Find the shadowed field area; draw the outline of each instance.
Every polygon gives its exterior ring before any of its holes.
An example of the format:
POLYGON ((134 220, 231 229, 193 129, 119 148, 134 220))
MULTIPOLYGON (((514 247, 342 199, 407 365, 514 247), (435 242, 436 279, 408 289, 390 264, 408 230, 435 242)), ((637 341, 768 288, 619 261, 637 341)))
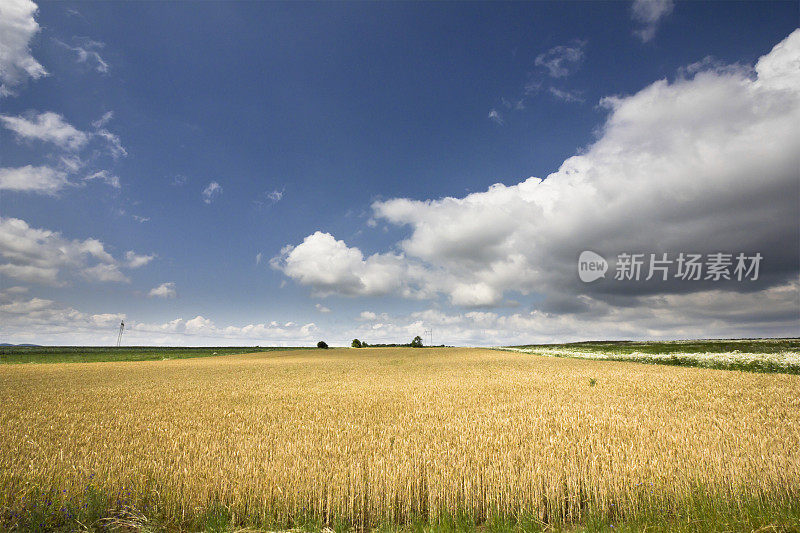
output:
POLYGON ((497 530, 579 526, 592 529, 623 525, 660 524, 668 530, 749 530, 769 524, 778 529, 800 528, 800 377, 552 357, 483 349, 368 348, 269 352, 196 359, 123 363, 8 365, 0 375, 0 506, 4 528, 47 529, 82 524, 92 529, 124 523, 132 527, 208 529, 293 527, 355 529, 482 525, 497 530))

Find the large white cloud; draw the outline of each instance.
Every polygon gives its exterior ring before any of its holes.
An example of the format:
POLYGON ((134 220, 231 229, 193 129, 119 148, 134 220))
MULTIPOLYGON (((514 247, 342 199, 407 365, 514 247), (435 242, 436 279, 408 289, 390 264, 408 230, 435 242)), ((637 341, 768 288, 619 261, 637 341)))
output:
POLYGON ((442 292, 456 305, 485 306, 502 304, 508 292, 545 294, 544 307, 573 313, 585 311, 582 294, 596 302, 618 302, 630 297, 624 304, 645 309, 649 295, 716 294, 729 293, 747 303, 740 292, 761 291, 798 279, 800 210, 800 33, 798 29, 757 62, 754 69, 709 67, 673 81, 659 80, 632 95, 604 98, 601 103, 610 113, 595 143, 569 159, 544 180, 532 177, 515 185, 496 184, 485 191, 464 197, 421 201, 401 198, 373 203, 374 217, 409 229, 408 237, 396 245, 402 253, 376 254, 365 259, 361 251, 320 232, 306 238, 301 245, 286 248, 275 265, 295 281, 324 293, 426 295, 442 292), (576 274, 576 256, 588 248, 612 258, 623 252, 761 252, 764 258, 761 280, 756 283, 715 287, 706 283, 580 284, 576 274), (386 281, 367 291, 369 274, 384 273, 386 281))
POLYGON ((7 277, 31 283, 56 286, 64 285, 70 277, 78 277, 94 282, 128 282, 129 278, 119 269, 124 268, 137 268, 150 262, 156 256, 152 255, 140 255, 130 250, 126 255, 125 260, 116 260, 106 249, 102 242, 93 238, 71 240, 63 237, 61 233, 41 228, 31 227, 26 221, 15 218, 0 218, 0 274, 7 277))
POLYGON ((30 43, 34 36, 39 32, 40 28, 34 17, 38 7, 32 0, 4 0, 0 5, 0 97, 7 96, 14 93, 14 89, 28 78, 36 79, 48 74, 43 66, 30 54, 30 43))
POLYGON ((382 295, 400 290, 409 278, 408 267, 403 257, 391 254, 376 254, 365 259, 359 249, 348 247, 342 240, 337 240, 328 233, 318 232, 305 238, 297 247, 289 246, 283 249, 280 255, 271 261, 271 265, 303 284, 313 287, 316 293, 322 296, 335 293, 350 295, 382 295))

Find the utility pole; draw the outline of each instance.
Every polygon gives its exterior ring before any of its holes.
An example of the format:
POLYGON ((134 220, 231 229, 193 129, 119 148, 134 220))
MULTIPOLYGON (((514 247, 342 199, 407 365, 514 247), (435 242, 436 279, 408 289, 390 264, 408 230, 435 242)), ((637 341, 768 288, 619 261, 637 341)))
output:
POLYGON ((124 329, 124 321, 121 321, 116 346, 119 347, 121 346, 121 340, 123 335, 124 329))
POLYGON ((433 346, 433 338, 432 333, 433 335, 433 331, 432 326, 430 329, 426 329, 424 332, 424 335, 429 338, 429 346, 433 346))

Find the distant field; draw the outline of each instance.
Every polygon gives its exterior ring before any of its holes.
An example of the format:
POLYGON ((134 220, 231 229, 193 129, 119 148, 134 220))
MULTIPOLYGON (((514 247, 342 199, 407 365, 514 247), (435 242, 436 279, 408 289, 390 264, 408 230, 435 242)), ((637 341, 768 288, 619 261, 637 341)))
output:
POLYGON ((797 531, 800 527, 800 376, 726 371, 538 356, 498 350, 446 348, 368 348, 294 351, 134 363, 7 365, 0 371, 0 530, 203 530, 212 531, 308 529, 407 531, 644 531, 797 531))
POLYGON ((800 339, 743 339, 737 340, 666 341, 662 342, 600 341, 557 344, 523 345, 504 347, 502 349, 553 357, 570 357, 684 366, 691 366, 720 369, 800 374, 800 339))
POLYGON ((118 347, 51 346, 1 346, 0 351, 0 363, 70 363, 91 362, 142 361, 203 357, 292 349, 296 348, 231 347, 138 347, 134 346, 118 347))

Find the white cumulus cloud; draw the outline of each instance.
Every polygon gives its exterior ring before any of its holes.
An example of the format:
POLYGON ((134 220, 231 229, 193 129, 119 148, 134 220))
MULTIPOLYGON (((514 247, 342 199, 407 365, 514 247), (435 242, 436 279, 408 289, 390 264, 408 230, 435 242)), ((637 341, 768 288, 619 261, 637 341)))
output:
POLYGON ((81 272, 84 277, 89 281, 96 282, 130 282, 130 279, 119 270, 119 265, 114 263, 99 263, 94 266, 83 268, 81 272))
MULTIPOLYGON (((495 184, 485 191, 461 197, 421 201, 399 198, 373 203, 373 217, 409 229, 408 237, 394 245, 399 252, 377 253, 365 258, 361 251, 326 233, 316 232, 297 246, 287 246, 274 264, 289 277, 321 294, 428 296, 444 293, 455 306, 502 306, 509 293, 542 294, 541 312, 568 314, 610 313, 612 303, 646 312, 655 295, 701 294, 713 289, 747 305, 754 305, 745 295, 783 285, 798 276, 800 261, 800 179, 800 33, 798 29, 757 62, 753 73, 743 68, 699 70, 693 77, 657 81, 634 94, 608 97, 601 102, 609 114, 596 142, 568 160, 545 179, 530 177, 515 185, 495 184), (714 253, 721 250, 761 253, 766 259, 759 283, 715 288, 706 283, 688 286, 680 281, 631 285, 580 284, 576 272, 576 257, 587 248, 610 258, 627 251, 714 253)), ((697 301, 700 307, 719 312, 712 302, 697 301)))
POLYGON ((174 282, 165 282, 154 288, 149 291, 148 295, 149 297, 170 298, 175 298, 177 295, 174 282))
POLYGON ((131 250, 126 252, 125 257, 125 263, 128 268, 138 268, 146 265, 150 263, 155 257, 156 255, 138 254, 131 250))
POLYGON ((4 0, 0 5, 0 97, 14 94, 14 89, 28 78, 37 79, 47 75, 45 68, 31 55, 30 44, 35 35, 41 30, 35 19, 35 15, 38 9, 37 5, 31 0, 4 0))
POLYGON ((316 294, 323 296, 334 293, 350 295, 376 295, 387 294, 401 288, 407 268, 402 257, 391 254, 375 254, 365 259, 360 250, 348 246, 328 233, 317 232, 305 238, 303 242, 295 247, 289 246, 284 248, 279 256, 271 260, 271 265, 303 284, 313 287, 316 294))
POLYGON ((125 261, 118 260, 109 253, 102 242, 94 238, 69 240, 56 231, 31 227, 26 221, 15 218, 0 218, 0 274, 17 280, 46 285, 58 286, 66 284, 65 278, 80 278, 95 282, 126 282, 130 280, 119 269, 139 267, 151 260, 153 256, 142 256, 129 251, 125 261))

